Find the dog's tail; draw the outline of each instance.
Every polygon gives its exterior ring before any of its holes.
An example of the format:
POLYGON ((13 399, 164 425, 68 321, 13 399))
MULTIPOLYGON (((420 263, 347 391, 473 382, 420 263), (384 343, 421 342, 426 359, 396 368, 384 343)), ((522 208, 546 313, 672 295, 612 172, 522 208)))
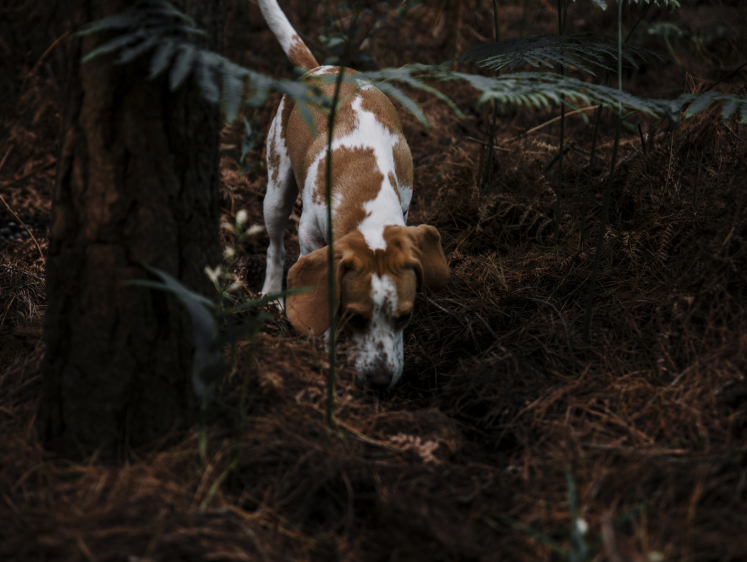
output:
POLYGON ((259 0, 259 5, 263 15, 268 25, 275 35, 292 64, 310 70, 319 66, 315 58, 303 41, 299 37, 278 4, 277 0, 259 0))

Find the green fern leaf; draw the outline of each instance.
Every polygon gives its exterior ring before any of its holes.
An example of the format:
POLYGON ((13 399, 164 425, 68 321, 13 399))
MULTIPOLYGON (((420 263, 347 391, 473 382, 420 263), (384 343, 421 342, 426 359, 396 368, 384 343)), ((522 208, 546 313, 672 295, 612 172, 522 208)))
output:
POLYGON ((146 52, 154 48, 159 43, 160 39, 157 37, 152 36, 149 37, 139 44, 133 47, 126 49, 122 49, 116 63, 119 64, 127 64, 146 52))
POLYGON ((376 87, 383 92, 396 100, 411 113, 426 127, 430 127, 430 123, 428 122, 427 118, 417 103, 408 96, 400 89, 388 82, 379 82, 376 87))
POLYGON ((685 118, 689 118, 693 116, 706 108, 718 99, 719 95, 719 92, 712 92, 707 92, 694 96, 694 100, 685 114, 685 118))
POLYGON ((101 19, 84 25, 74 35, 79 37, 102 31, 116 29, 125 29, 136 28, 139 22, 132 10, 110 16, 101 19))
POLYGON ((169 41, 161 42, 152 58, 148 79, 154 79, 166 70, 176 50, 176 43, 169 41))
POLYGON ((169 83, 171 92, 176 90, 191 72, 193 64, 197 55, 197 50, 191 45, 187 44, 181 46, 175 57, 173 65, 170 72, 169 83))
POLYGON ((217 103, 220 99, 220 90, 217 83, 215 75, 215 71, 219 65, 220 59, 217 54, 203 50, 199 52, 198 63, 196 69, 196 76, 198 84, 202 91, 204 98, 212 103, 217 103))
POLYGON ((193 18, 177 9, 172 4, 164 0, 162 0, 149 8, 145 13, 163 17, 168 17, 183 20, 189 27, 196 27, 196 23, 193 18))
POLYGON ((82 64, 102 55, 112 53, 121 49, 131 44, 144 39, 147 35, 139 30, 133 33, 121 35, 94 49, 81 59, 82 64))
MULTIPOLYGON (((591 33, 577 33, 567 35, 539 35, 515 38, 493 43, 480 45, 469 50, 459 57, 447 63, 458 62, 467 62, 476 63, 481 66, 497 70, 507 68, 511 70, 527 64, 537 67, 544 65, 550 69, 559 65, 565 67, 575 67, 593 75, 592 67, 614 70, 611 64, 617 57, 617 46, 615 42, 602 35, 591 33)), ((646 49, 625 45, 623 49, 623 57, 627 64, 638 68, 637 59, 648 62, 654 62, 663 58, 659 55, 646 49)))
POLYGON ((730 99, 725 102, 722 111, 722 118, 726 119, 730 118, 732 114, 735 114, 739 106, 738 100, 734 99, 730 99))
MULTIPOLYGON (((416 74, 425 72, 426 77, 430 67, 414 64, 416 65, 409 65, 399 68, 390 68, 374 71, 360 73, 346 78, 346 81, 355 83, 360 80, 365 80, 370 82, 384 91, 380 86, 386 81, 399 81, 415 89, 418 89, 434 96, 448 105, 460 118, 464 118, 463 114, 453 101, 441 92, 421 80, 416 74)), ((400 95, 405 95, 400 89, 400 95)), ((421 119, 416 113, 412 114, 421 119)), ((409 107, 403 104, 406 108, 410 111, 409 107)))
POLYGON ((238 114, 243 95, 244 85, 243 79, 244 75, 240 66, 230 63, 225 63, 223 66, 222 78, 223 76, 221 103, 226 119, 227 123, 231 124, 238 114))

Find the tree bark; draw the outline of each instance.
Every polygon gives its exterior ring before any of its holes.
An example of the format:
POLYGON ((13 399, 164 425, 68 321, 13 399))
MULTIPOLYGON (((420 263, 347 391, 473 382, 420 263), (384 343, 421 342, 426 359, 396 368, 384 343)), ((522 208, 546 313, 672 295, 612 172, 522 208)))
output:
MULTIPOLYGON (((81 458, 97 452, 104 461, 124 460, 130 448, 155 443, 173 430, 184 429, 190 422, 196 404, 191 391, 192 329, 188 315, 175 298, 160 291, 123 285, 124 280, 148 278, 142 262, 167 272, 191 288, 209 296, 213 290, 203 268, 220 262, 218 146, 220 123, 219 108, 203 100, 192 77, 177 92, 169 92, 167 77, 146 81, 150 58, 147 54, 128 65, 115 65, 112 56, 103 56, 81 65, 80 57, 112 37, 101 32, 71 42, 62 146, 54 194, 47 271, 48 305, 45 324, 46 351, 38 426, 43 443, 68 457, 81 458)), ((225 14, 224 1, 185 0, 173 2, 209 33, 210 48, 219 49, 225 14)), ((122 0, 77 0, 73 9, 75 27, 124 10, 131 4, 122 0)))

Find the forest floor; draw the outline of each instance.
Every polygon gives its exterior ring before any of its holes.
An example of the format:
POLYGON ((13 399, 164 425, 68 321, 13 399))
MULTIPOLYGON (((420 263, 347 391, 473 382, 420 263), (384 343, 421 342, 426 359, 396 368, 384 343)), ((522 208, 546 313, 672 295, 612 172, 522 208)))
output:
MULTIPOLYGON (((423 93, 412 91, 432 125, 427 129, 398 105, 415 166, 415 192, 408 224, 428 223, 438 227, 453 278, 447 290, 418 298, 414 320, 405 332, 405 370, 401 384, 383 396, 356 388, 343 344, 335 403, 336 431, 327 431, 323 422, 327 354, 321 344, 297 336, 282 317, 268 322, 255 339, 238 345, 237 366, 220 387, 221 412, 208 423, 206 455, 200 456, 196 430, 134 452, 124 466, 67 462, 43 450, 34 427, 40 389, 46 238, 61 130, 63 46, 49 48, 66 30, 41 2, 12 1, 0 11, 0 75, 3 79, 0 140, 0 256, 0 560, 170 561, 175 560, 576 560, 641 561, 747 560, 747 137, 747 128, 711 109, 673 128, 665 122, 642 117, 640 131, 624 129, 600 260, 589 343, 584 342, 584 317, 612 149, 613 117, 603 116, 584 226, 582 222, 593 126, 575 115, 566 119, 560 214, 556 214, 558 123, 522 137, 524 132, 557 116, 557 111, 522 108, 501 113, 489 184, 481 190, 492 108, 476 106, 477 95, 468 85, 438 85, 467 115, 462 121, 444 104, 423 93)), ((672 12, 653 6, 637 34, 639 44, 659 51, 666 60, 625 74, 625 88, 640 96, 665 98, 704 90, 747 61, 747 8, 708 1, 672 12), (647 32, 654 23, 670 22, 690 31, 668 45, 647 32)), ((441 62, 493 37, 491 1, 430 1, 419 3, 400 24, 381 25, 361 48, 371 67, 441 62)), ((254 130, 249 170, 242 175, 237 157, 245 131, 241 120, 222 131, 222 218, 231 223, 241 208, 260 226, 266 177, 263 145, 279 95, 244 115, 254 130)), ((229 2, 225 54, 237 62, 282 78, 293 72, 254 3, 229 2)), ((501 37, 556 32, 555 8, 544 2, 500 7, 501 37)), ((236 271, 250 297, 262 287, 267 236, 261 232, 240 248, 236 271)), ((322 2, 282 1, 299 32, 317 53, 323 26, 322 2)), ((604 12, 580 1, 569 6, 568 31, 615 32, 615 6, 604 12)), ((392 22, 401 3, 371 3, 361 27, 371 33, 379 15, 392 22)), ((288 267, 298 256, 297 208, 287 234, 288 267)), ((745 94, 743 70, 719 84, 718 90, 745 94)), ((627 30, 643 8, 635 3, 625 17, 627 30)))

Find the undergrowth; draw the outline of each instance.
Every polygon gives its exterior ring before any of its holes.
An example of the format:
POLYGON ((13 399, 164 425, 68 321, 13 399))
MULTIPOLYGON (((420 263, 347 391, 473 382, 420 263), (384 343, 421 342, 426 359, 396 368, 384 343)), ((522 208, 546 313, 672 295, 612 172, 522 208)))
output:
MULTIPOLYGON (((281 317, 268 322, 254 340, 237 344, 235 368, 215 390, 223 407, 206 426, 204 456, 196 429, 137 452, 123 467, 68 463, 43 451, 34 429, 43 347, 38 327, 45 303, 42 263, 31 240, 18 239, 2 249, 0 273, 0 360, 0 556, 4 559, 215 560, 551 560, 572 552, 608 560, 737 560, 745 558, 747 430, 747 222, 745 126, 713 105, 674 129, 665 119, 641 116, 641 131, 622 129, 616 175, 608 182, 614 129, 611 113, 601 116, 595 162, 590 161, 592 127, 566 114, 566 156, 558 179, 558 138, 544 130, 522 134, 553 117, 549 110, 509 109, 500 117, 489 184, 480 193, 492 108, 475 106, 480 95, 463 82, 448 81, 442 90, 466 115, 464 120, 420 90, 406 90, 432 126, 427 131, 415 116, 400 112, 414 158, 416 187, 410 220, 432 224, 440 230, 454 280, 445 293, 420 295, 406 339, 404 383, 384 398, 355 389, 345 341, 340 347, 334 417, 342 432, 331 435, 324 427, 328 357, 323 345, 297 337, 281 317), (609 221, 604 229, 590 342, 583 339, 583 316, 607 183, 610 187, 609 221), (582 218, 587 177, 590 191, 582 218)), ((394 59, 390 44, 401 34, 400 56, 423 57, 428 64, 451 59, 467 48, 465 21, 486 39, 493 30, 492 6, 461 3, 420 2, 398 32, 383 30, 366 51, 373 61, 394 59)), ((44 73, 9 120, 15 146, 0 174, 3 183, 20 177, 53 158, 57 93, 44 73), (34 125, 32 108, 48 106, 34 125)), ((265 171, 259 166, 246 170, 230 154, 242 152, 243 120, 222 132, 222 207, 226 223, 244 208, 250 224, 260 223, 265 171)), ((713 44, 729 67, 695 80, 670 61, 637 76, 652 98, 675 83, 678 95, 701 93, 741 63, 727 45, 713 44)), ((238 291, 251 300, 261 285, 267 236, 259 232, 235 248, 231 269, 246 281, 238 291)), ((54 176, 45 169, 13 185, 9 205, 46 218, 54 176)), ((263 73, 271 73, 282 56, 253 5, 230 8, 257 21, 247 51, 263 73)), ((240 111, 256 131, 266 131, 280 96, 271 93, 266 104, 240 111)), ((503 37, 518 31, 524 6, 500 5, 503 37)), ((555 32, 557 20, 533 15, 538 7, 530 3, 526 26, 539 33, 555 32)), ((737 74, 716 89, 744 97, 737 74)), ((288 262, 298 253, 293 217, 288 237, 288 262)), ((261 162, 262 138, 248 150, 244 160, 261 162)), ((706 65, 672 43, 681 63, 706 65)), ((306 3, 290 1, 287 13, 305 13, 306 3)), ((570 4, 569 23, 580 19, 581 5, 570 4)), ((310 13, 314 29, 324 33, 322 15, 310 13)), ((653 7, 650 18, 677 18, 653 7)), ((225 246, 234 247, 234 232, 224 231, 225 246)), ((585 24, 603 27, 602 13, 585 24)), ((41 52, 59 35, 39 41, 41 52)))

